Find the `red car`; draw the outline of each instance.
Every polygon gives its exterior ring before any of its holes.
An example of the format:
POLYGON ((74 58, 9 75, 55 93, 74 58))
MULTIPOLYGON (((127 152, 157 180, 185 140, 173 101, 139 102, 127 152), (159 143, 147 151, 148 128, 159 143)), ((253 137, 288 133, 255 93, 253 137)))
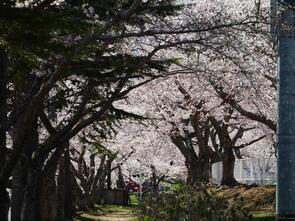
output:
POLYGON ((139 192, 139 184, 135 183, 137 182, 132 181, 128 181, 126 184, 126 190, 130 193, 136 192, 135 193, 139 192))

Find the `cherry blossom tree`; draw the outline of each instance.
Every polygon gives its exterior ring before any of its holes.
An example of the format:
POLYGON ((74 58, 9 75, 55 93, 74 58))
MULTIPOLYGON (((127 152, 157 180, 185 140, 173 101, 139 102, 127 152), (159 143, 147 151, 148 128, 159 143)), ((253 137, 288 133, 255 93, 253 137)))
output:
MULTIPOLYGON (((1 217, 6 217, 9 200, 6 188, 12 175, 12 208, 13 220, 41 220, 41 212, 46 206, 43 193, 52 192, 53 198, 59 196, 59 201, 64 203, 72 193, 65 193, 63 187, 74 184, 78 180, 73 178, 70 184, 64 182, 65 173, 73 175, 76 169, 79 182, 84 184, 85 195, 93 195, 91 191, 96 175, 93 171, 94 159, 92 154, 88 167, 83 163, 84 153, 83 148, 77 150, 78 158, 78 168, 72 168, 70 158, 71 140, 83 130, 91 125, 99 124, 103 129, 96 135, 104 139, 104 129, 112 128, 116 121, 140 115, 152 122, 149 126, 139 129, 141 138, 133 136, 134 128, 125 122, 120 124, 127 128, 129 136, 122 134, 120 142, 114 141, 112 152, 122 151, 124 156, 123 144, 129 137, 136 145, 126 145, 136 150, 135 154, 126 162, 130 162, 129 168, 142 167, 151 172, 152 165, 163 173, 176 169, 183 158, 178 150, 172 153, 173 145, 167 138, 176 127, 187 134, 187 128, 183 121, 189 118, 196 110, 194 106, 201 99, 206 98, 206 109, 219 121, 225 116, 219 105, 227 103, 233 107, 244 117, 238 120, 266 124, 258 120, 257 116, 264 116, 274 122, 275 116, 272 104, 276 101, 271 90, 276 84, 273 74, 273 57, 266 28, 267 18, 265 1, 223 1, 219 0, 189 4, 181 12, 177 13, 182 7, 169 0, 149 1, 108 1, 95 3, 88 0, 86 5, 83 1, 33 1, 21 2, 8 0, 0 3, 1 19, 5 25, 1 26, 1 39, 0 120, 1 124, 0 131, 1 158, 0 169, 0 209, 1 217), (191 104, 183 104, 183 93, 174 85, 175 78, 193 95, 191 104), (179 75, 160 80, 154 80, 167 73, 179 75), (7 148, 8 139, 12 139, 12 148, 7 148), (59 182, 55 179, 56 171, 59 171, 59 182), (151 162, 142 159, 150 159, 154 156, 158 156, 151 162), (148 85, 137 90, 137 88, 148 83, 148 85), (80 165, 87 167, 83 172, 80 165), (88 174, 86 181, 82 175, 88 174), (227 102, 230 98, 236 103, 227 102), (37 183, 42 183, 40 189, 37 183)), ((46 212, 52 220, 55 212, 50 209, 46 212)), ((198 143, 207 136, 199 137, 198 143)), ((194 125, 195 133, 199 127, 194 125)))
MULTIPOLYGON (((133 108, 133 111, 157 118, 163 118, 163 114, 168 114, 169 117, 164 117, 169 122, 174 122, 178 127, 193 111, 192 107, 186 114, 177 108, 181 102, 181 93, 173 88, 175 78, 194 95, 194 101, 206 97, 206 108, 216 119, 219 125, 215 123, 216 130, 222 124, 222 120, 226 114, 220 106, 231 107, 235 111, 233 118, 237 120, 228 133, 236 132, 237 138, 233 138, 236 148, 232 147, 228 155, 241 157, 240 150, 241 148, 257 142, 266 136, 263 142, 258 142, 265 145, 273 141, 274 129, 276 95, 275 97, 276 81, 274 76, 275 64, 275 58, 267 25, 268 19, 268 1, 253 2, 245 1, 241 7, 237 8, 237 1, 222 2, 214 1, 212 7, 207 7, 201 3, 194 6, 184 14, 197 24, 198 19, 206 19, 211 22, 218 22, 217 19, 231 19, 253 17, 257 18, 257 24, 240 27, 233 26, 227 30, 221 29, 205 32, 199 34, 205 39, 185 45, 181 45, 176 49, 166 51, 158 56, 176 56, 179 60, 178 64, 172 67, 170 71, 171 74, 179 74, 176 78, 173 76, 149 85, 137 90, 138 95, 134 94, 129 96, 127 100, 128 104, 139 102, 139 106, 133 108), (243 127, 248 140, 237 139, 243 127), (202 9, 209 13, 194 13, 197 9, 202 9), (215 15, 221 13, 221 9, 226 12, 219 17, 215 15), (222 96, 217 88, 226 94, 222 96), (234 97, 234 105, 229 100, 234 97), (170 102, 174 105, 162 105, 170 102), (250 133, 247 128, 253 128, 250 133), (261 136, 254 136, 257 132, 261 136)), ((252 148, 255 153, 264 152, 264 148, 252 148)), ((168 123, 165 132, 171 131, 172 125, 168 123)), ((186 40, 190 39, 194 35, 186 35, 186 40)), ((177 41, 184 40, 179 35, 177 41)), ((128 108, 126 104, 120 104, 124 107, 128 108)), ((242 154, 246 152, 242 149, 242 154)))

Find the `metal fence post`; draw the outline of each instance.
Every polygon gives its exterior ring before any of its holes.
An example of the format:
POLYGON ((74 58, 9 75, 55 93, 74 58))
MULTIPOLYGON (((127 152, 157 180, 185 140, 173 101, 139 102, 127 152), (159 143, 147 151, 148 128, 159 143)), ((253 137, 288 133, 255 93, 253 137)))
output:
POLYGON ((295 31, 295 11, 292 9, 283 9, 281 12, 278 36, 278 77, 279 81, 278 100, 278 118, 277 141, 277 162, 278 166, 277 171, 277 188, 276 205, 277 221, 284 221, 295 220, 295 31))

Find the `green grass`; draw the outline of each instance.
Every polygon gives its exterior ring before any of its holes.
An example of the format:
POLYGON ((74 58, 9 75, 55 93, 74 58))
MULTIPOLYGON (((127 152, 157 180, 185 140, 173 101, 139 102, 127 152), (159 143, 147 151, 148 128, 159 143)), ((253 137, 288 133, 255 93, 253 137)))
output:
POLYGON ((110 213, 115 212, 132 212, 133 210, 133 208, 131 207, 116 205, 95 205, 95 210, 97 210, 110 213))
POLYGON ((136 218, 129 220, 131 221, 149 221, 151 220, 147 217, 142 218, 144 219, 136 218))
POLYGON ((252 215, 253 219, 251 220, 256 221, 263 220, 267 220, 271 221, 272 220, 274 221, 275 219, 275 215, 271 213, 257 213, 252 215))
POLYGON ((101 219, 100 219, 96 216, 85 213, 80 214, 76 219, 75 217, 74 221, 101 221, 101 219))
POLYGON ((274 214, 270 213, 256 213, 258 214, 253 214, 253 218, 271 218, 275 217, 274 214))
MULTIPOLYGON (((89 211, 85 212, 80 212, 77 218, 74 219, 74 221, 103 221, 98 217, 100 217, 104 214, 102 213, 111 213, 128 212, 132 213, 138 204, 138 198, 137 194, 132 194, 130 195, 131 201, 131 206, 127 207, 126 206, 112 205, 97 205, 89 211)), ((137 217, 133 217, 135 218, 128 220, 131 221, 149 221, 151 220, 147 217, 142 218, 144 219, 137 217)))
MULTIPOLYGON (((94 205, 96 206, 88 211, 86 211, 80 212, 78 216, 75 220, 76 221, 101 221, 100 217, 105 213, 113 213, 128 212, 132 213, 138 204, 139 200, 138 199, 138 195, 136 194, 130 194, 130 198, 131 202, 130 206, 110 205, 94 205)), ((129 220, 132 221, 142 221, 138 218, 134 218, 133 220, 129 220)), ((146 217, 143 221, 146 221, 147 221, 146 217)))
POLYGON ((133 209, 134 209, 133 207, 129 207, 116 205, 94 205, 96 206, 89 211, 85 212, 81 212, 76 219, 73 220, 78 221, 101 221, 100 217, 104 214, 102 213, 113 213, 124 212, 128 212, 132 213, 133 209))

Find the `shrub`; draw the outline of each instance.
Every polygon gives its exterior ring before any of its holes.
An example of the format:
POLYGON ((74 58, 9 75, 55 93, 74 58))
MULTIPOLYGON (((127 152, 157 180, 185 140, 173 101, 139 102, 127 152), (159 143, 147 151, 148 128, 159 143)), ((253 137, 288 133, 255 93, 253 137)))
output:
POLYGON ((150 193, 145 196, 143 202, 139 203, 137 213, 142 217, 148 216, 150 221, 238 221, 244 221, 248 220, 247 211, 242 210, 243 206, 242 200, 238 200, 231 204, 223 197, 216 194, 216 193, 207 191, 206 188, 201 188, 197 190, 191 187, 185 186, 173 191, 159 194, 157 193, 150 193))

